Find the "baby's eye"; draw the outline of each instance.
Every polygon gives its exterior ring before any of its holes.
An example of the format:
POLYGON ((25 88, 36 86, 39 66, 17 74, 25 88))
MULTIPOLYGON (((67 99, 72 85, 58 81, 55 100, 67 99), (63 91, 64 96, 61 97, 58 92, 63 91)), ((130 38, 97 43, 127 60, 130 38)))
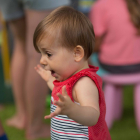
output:
POLYGON ((47 52, 45 52, 48 56, 49 57, 50 57, 52 56, 53 55, 47 52))
POLYGON ((51 58, 52 54, 47 54, 49 58, 50 56, 51 58))

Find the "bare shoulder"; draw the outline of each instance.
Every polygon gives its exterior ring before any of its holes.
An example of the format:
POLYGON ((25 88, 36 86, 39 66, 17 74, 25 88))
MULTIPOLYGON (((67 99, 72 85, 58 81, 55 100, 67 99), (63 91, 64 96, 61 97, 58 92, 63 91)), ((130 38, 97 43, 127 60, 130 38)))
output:
POLYGON ((78 90, 83 89, 81 90, 86 89, 90 90, 91 88, 91 90, 96 89, 98 91, 97 87, 93 80, 89 77, 85 76, 87 77, 83 77, 79 79, 76 83, 74 87, 75 90, 78 90))
POLYGON ((87 99, 87 101, 88 99, 87 104, 89 100, 92 102, 94 101, 95 102, 94 100, 98 101, 99 98, 97 86, 96 85, 92 79, 88 77, 83 77, 79 79, 76 83, 73 88, 73 94, 74 100, 78 101, 76 102, 81 102, 83 105, 83 100, 85 103, 85 99, 87 99))

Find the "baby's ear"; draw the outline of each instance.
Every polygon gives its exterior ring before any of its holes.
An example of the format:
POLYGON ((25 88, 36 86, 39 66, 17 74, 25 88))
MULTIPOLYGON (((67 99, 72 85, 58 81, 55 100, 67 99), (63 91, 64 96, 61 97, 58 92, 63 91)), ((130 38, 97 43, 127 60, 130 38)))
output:
POLYGON ((84 50, 82 46, 78 45, 74 48, 74 58, 76 62, 77 62, 81 61, 84 57, 84 50))

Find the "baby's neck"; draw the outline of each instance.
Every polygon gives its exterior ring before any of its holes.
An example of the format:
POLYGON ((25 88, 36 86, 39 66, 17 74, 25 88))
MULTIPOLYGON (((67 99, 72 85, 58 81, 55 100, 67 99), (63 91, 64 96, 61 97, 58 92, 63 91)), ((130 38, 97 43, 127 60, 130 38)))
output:
POLYGON ((75 71, 73 75, 84 69, 90 68, 89 67, 88 61, 84 61, 86 62, 81 63, 81 65, 79 65, 78 69, 75 71))

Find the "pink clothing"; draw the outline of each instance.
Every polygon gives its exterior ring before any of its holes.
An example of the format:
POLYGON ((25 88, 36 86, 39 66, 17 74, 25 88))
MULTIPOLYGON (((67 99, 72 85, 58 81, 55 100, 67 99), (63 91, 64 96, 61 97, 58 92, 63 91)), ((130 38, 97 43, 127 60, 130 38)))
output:
POLYGON ((90 18, 94 28, 95 34, 97 36, 101 36, 106 33, 106 35, 103 42, 101 46, 101 51, 99 55, 99 58, 101 62, 109 65, 127 65, 140 64, 140 36, 136 35, 137 34, 137 30, 136 29, 131 21, 129 12, 127 8, 127 4, 126 4, 125 0, 98 0, 91 9, 90 18))

